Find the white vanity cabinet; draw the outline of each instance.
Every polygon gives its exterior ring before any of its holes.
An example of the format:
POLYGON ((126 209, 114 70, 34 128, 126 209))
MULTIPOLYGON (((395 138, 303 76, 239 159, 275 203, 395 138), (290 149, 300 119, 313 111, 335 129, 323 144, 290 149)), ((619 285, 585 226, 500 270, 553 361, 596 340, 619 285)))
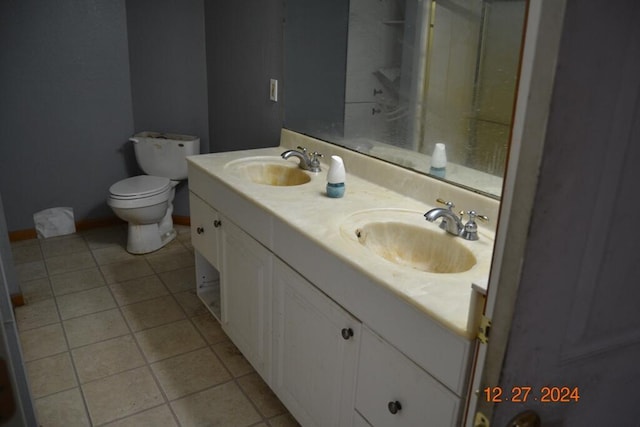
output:
POLYGON ((220 241, 221 227, 220 214, 214 209, 192 192, 189 195, 190 208, 191 234, 191 240, 194 247, 214 268, 219 269, 220 265, 220 260, 219 256, 220 250, 220 241))
POLYGON ((273 256, 270 252, 229 220, 223 219, 221 230, 221 290, 222 310, 221 323, 223 329, 246 358, 268 383, 270 375, 271 321, 271 288, 273 256))
POLYGON ((272 387, 281 400, 303 426, 352 426, 357 361, 361 332, 361 323, 280 260, 275 260, 273 290, 273 317, 273 354, 274 366, 272 387))
POLYGON ((197 293, 199 297, 221 323, 223 329, 253 366, 265 379, 270 375, 271 317, 271 294, 272 256, 270 252, 229 220, 224 217, 195 194, 190 192, 191 231, 192 243, 195 249, 196 265, 197 293))
MULTIPOLYGON (((290 189, 260 187, 231 173, 225 165, 243 155, 260 159, 252 153, 198 155, 190 161, 189 175, 192 239, 195 251, 198 295, 220 322, 225 332, 298 421, 305 427, 454 426, 460 422, 470 365, 472 341, 453 332, 383 286, 347 258, 338 256, 299 223, 297 215, 305 215, 312 209, 328 208, 328 200, 319 205, 315 198, 323 189, 309 187, 295 197, 288 196, 290 189)), ((318 225, 326 239, 335 238, 327 222, 318 225)), ((309 183, 324 188, 325 182, 317 183, 309 183)), ((366 190, 361 198, 374 194, 366 190)), ((332 210, 338 203, 332 200, 332 210)))
POLYGON ((195 250, 196 282, 197 295, 219 321, 221 320, 221 309, 220 276, 219 271, 220 267, 221 239, 221 220, 218 212, 193 193, 189 194, 191 218, 191 241, 195 250))
POLYGON ((358 366, 357 389, 355 403, 356 410, 373 426, 456 426, 460 410, 460 398, 444 387, 431 376, 368 328, 362 327, 361 346, 358 366))

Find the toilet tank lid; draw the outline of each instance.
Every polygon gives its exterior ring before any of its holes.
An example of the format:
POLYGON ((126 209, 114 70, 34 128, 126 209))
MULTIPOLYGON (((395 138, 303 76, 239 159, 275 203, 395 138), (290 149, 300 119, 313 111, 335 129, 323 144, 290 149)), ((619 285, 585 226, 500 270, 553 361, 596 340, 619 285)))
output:
POLYGON ((119 198, 125 198, 146 197, 161 193, 171 187, 170 180, 169 178, 145 175, 139 175, 119 181, 112 185, 109 190, 110 194, 119 198))

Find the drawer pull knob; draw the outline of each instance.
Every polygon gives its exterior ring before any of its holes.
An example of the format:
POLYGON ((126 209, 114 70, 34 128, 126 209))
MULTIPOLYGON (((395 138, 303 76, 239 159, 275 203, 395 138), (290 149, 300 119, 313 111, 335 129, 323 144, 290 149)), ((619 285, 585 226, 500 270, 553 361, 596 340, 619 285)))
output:
POLYGON ((400 402, 398 401, 392 401, 388 403, 388 409, 390 413, 395 415, 396 414, 402 409, 402 406, 400 402))
POLYGON ((204 228, 202 227, 197 227, 196 231, 198 235, 199 234, 203 234, 204 232, 204 228))
POLYGON ((215 228, 219 228, 221 225, 221 221, 219 220, 214 220, 214 224, 213 222, 215 228))
POLYGON ((342 337, 346 340, 350 339, 354 334, 353 330, 350 328, 343 328, 341 331, 341 333, 342 337))

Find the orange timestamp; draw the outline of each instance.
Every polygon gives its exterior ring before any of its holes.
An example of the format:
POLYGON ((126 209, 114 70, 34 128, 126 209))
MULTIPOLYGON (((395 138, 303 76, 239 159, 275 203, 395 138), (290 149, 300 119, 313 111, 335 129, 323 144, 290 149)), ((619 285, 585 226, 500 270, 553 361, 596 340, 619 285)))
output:
POLYGON ((513 386, 510 391, 506 391, 501 387, 496 386, 492 387, 487 387, 483 389, 483 395, 485 400, 492 403, 509 402, 524 403, 532 400, 537 402, 550 403, 571 403, 578 402, 580 397, 579 392, 579 387, 557 386, 544 386, 536 388, 529 386, 513 386))

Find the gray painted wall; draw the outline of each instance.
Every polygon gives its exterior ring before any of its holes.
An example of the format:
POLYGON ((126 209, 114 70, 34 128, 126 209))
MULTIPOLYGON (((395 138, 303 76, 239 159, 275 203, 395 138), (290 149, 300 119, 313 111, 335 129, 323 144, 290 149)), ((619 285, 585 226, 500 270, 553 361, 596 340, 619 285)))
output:
POLYGON ((0 191, 4 197, 6 217, 9 230, 33 228, 32 214, 42 209, 57 206, 72 206, 78 219, 107 217, 112 214, 104 202, 109 186, 127 174, 128 152, 122 147, 133 130, 133 123, 124 1, 88 1, 70 0, 51 2, 32 0, 5 0, 0 3, 0 122, 0 191))
POLYGON ((283 47, 282 24, 283 0, 245 0, 223 1, 205 0, 205 8, 210 135, 212 152, 277 146, 282 125, 282 101, 274 103, 269 100, 269 78, 276 78, 282 83, 282 67, 283 47))
MULTIPOLYGON (((194 135, 200 137, 202 153, 209 152, 209 136, 205 47, 204 0, 127 0, 126 7, 131 84, 135 132, 154 131, 194 135)), ((188 216, 188 186, 184 183, 177 187, 173 214, 188 216)))
MULTIPOLYGON (((269 78, 282 79, 282 0, 242 0, 230 2, 207 0, 127 0, 59 0, 53 3, 30 0, 5 0, 0 3, 0 177, 0 191, 4 195, 7 224, 10 231, 33 228, 33 212, 56 206, 72 206, 77 220, 96 219, 114 216, 106 204, 109 186, 122 178, 140 173, 127 138, 135 132, 148 129, 200 135, 202 152, 234 150, 278 145, 282 119, 282 104, 268 101, 269 78)), ((187 190, 183 184, 176 197, 174 214, 188 215, 187 190)))

